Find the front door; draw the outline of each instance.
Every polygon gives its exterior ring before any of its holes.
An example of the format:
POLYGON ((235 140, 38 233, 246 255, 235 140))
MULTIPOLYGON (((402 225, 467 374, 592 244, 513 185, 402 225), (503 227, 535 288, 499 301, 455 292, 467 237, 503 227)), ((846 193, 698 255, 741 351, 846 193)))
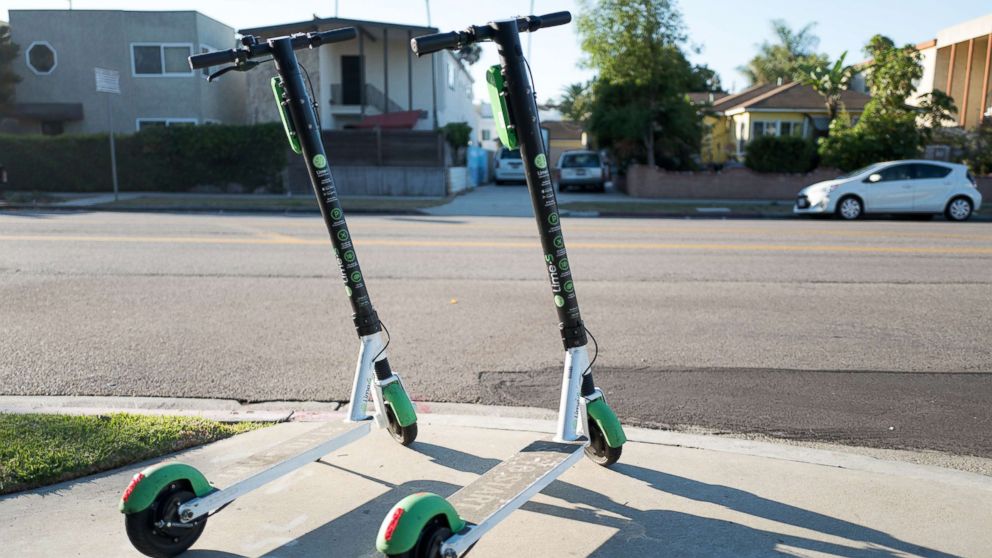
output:
POLYGON ((341 87, 342 93, 341 104, 346 105, 360 105, 362 102, 362 80, 361 57, 353 55, 341 55, 341 87))
POLYGON ((866 181, 868 194, 866 202, 866 211, 873 212, 898 211, 912 211, 913 205, 913 183, 910 164, 901 164, 888 167, 871 175, 866 181), (870 182, 876 175, 880 178, 876 182, 870 182))

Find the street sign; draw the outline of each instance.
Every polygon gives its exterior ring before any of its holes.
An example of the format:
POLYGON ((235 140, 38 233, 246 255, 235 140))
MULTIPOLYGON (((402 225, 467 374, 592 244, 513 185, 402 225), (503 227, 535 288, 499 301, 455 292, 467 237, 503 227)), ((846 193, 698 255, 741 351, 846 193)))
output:
POLYGON ((120 94, 119 81, 119 71, 101 68, 94 68, 95 72, 96 90, 99 92, 103 92, 120 94))
MULTIPOLYGON (((119 71, 102 68, 94 68, 95 74, 96 91, 109 93, 120 94, 119 79, 119 71)), ((114 191, 114 200, 118 201, 119 189, 116 162, 116 156, 115 141, 113 123, 113 115, 110 95, 107 98, 108 132, 110 149, 112 182, 114 191)))

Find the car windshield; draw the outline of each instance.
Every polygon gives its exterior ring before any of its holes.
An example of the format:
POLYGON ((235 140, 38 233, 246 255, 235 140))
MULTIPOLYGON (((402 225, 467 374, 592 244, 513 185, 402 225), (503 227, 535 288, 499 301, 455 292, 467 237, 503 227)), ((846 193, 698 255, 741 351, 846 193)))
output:
POLYGON ((521 155, 519 149, 512 150, 504 149, 500 155, 500 159, 512 159, 521 160, 521 155))
POLYGON ((598 155, 594 153, 580 153, 576 154, 571 154, 563 157, 561 167, 564 168, 595 168, 600 166, 600 160, 598 155))
POLYGON ((839 179, 845 179, 854 177, 880 166, 880 163, 876 163, 845 174, 837 177, 839 179))

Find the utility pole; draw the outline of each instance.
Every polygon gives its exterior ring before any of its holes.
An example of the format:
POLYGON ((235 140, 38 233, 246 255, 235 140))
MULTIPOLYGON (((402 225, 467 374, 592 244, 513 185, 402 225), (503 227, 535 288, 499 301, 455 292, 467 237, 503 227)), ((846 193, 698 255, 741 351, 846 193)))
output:
POLYGON ((427 23, 428 27, 432 26, 431 20, 430 1, 431 0, 425 0, 427 16, 427 23))
POLYGON ((334 17, 337 18, 338 18, 339 14, 339 0, 335 0, 335 6, 334 17))
MULTIPOLYGON (((527 33, 527 59, 529 60, 531 57, 531 46, 533 33, 527 33)), ((535 7, 534 8, 535 0, 530 0, 530 9, 527 15, 533 15, 535 7)))

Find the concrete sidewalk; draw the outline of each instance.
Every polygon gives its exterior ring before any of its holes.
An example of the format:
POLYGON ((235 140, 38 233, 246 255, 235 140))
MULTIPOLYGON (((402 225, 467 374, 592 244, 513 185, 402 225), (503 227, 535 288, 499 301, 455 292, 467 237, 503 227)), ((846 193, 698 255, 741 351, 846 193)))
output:
MULTIPOLYGON (((674 556, 841 556, 850 558, 988 556, 992 547, 992 477, 837 452, 723 438, 629 428, 629 441, 620 463, 608 470, 584 460, 485 537, 470 554, 475 558, 513 556, 674 556)), ((187 556, 342 556, 375 556, 374 541, 380 521, 394 503, 412 492, 429 491, 449 495, 533 440, 553 430, 553 422, 526 410, 489 408, 486 416, 450 413, 454 407, 421 405, 418 442, 404 449, 383 432, 374 430, 369 436, 243 498, 210 520, 205 532, 187 556)), ((0 541, 7 556, 134 556, 115 505, 130 477, 146 463, 112 472, 0 499, 0 541)), ((294 420, 174 456, 203 470, 209 479, 234 461, 321 424, 294 420)), ((336 420, 344 416, 315 406, 294 415, 302 419, 336 420)))

